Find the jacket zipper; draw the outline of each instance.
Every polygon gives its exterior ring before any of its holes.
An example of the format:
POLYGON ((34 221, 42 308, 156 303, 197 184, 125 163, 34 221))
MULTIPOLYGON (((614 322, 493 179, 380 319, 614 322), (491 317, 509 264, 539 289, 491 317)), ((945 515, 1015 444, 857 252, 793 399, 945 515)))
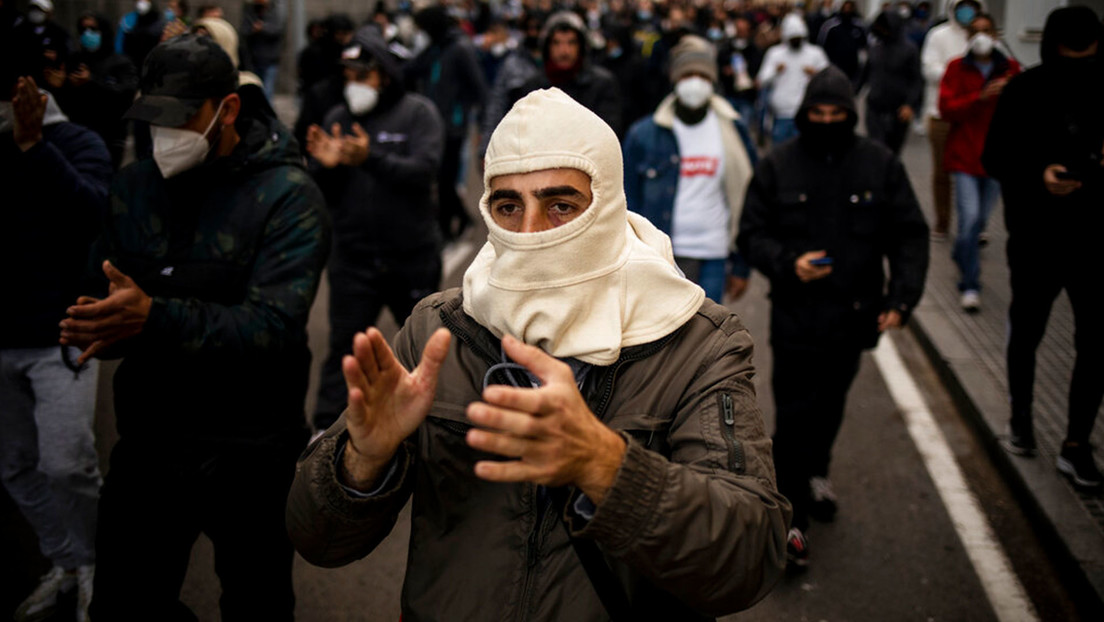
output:
MULTIPOLYGON (((539 560, 540 548, 540 535, 542 531, 542 526, 549 513, 543 508, 536 508, 537 486, 530 483, 529 488, 530 512, 533 516, 533 523, 526 540, 525 553, 525 577, 518 610, 518 620, 527 620, 535 575, 535 568, 539 560)), ((474 352, 490 365, 494 365, 498 361, 485 350, 465 331, 446 313, 442 312, 440 316, 445 326, 474 352)))
POLYGON ((741 474, 745 473, 744 454, 742 445, 735 435, 735 418, 733 398, 727 393, 720 393, 721 409, 721 431, 727 445, 728 453, 728 469, 734 473, 741 474))
POLYGON ((603 419, 607 407, 612 396, 613 388, 617 374, 621 367, 626 363, 646 358, 663 348, 675 333, 671 333, 653 344, 646 349, 624 356, 617 361, 614 365, 604 381, 600 400, 597 409, 593 412, 599 420, 603 419))

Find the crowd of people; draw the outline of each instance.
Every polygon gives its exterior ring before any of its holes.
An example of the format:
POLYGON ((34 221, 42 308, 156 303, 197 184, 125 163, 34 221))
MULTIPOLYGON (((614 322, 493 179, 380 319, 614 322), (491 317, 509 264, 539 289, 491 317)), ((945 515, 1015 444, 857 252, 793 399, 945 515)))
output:
POLYGON ((832 448, 862 352, 908 320, 923 291, 930 253, 957 223, 952 248, 964 312, 981 312, 980 250, 990 210, 1003 191, 1013 288, 1008 365, 1012 402, 1008 451, 1031 456, 1034 358, 1053 299, 1065 287, 1079 319, 1068 431, 1057 466, 1081 489, 1102 486, 1089 438, 1103 395, 1104 337, 1092 321, 1091 235, 1101 223, 1104 82, 1101 20, 1088 9, 1057 9, 1046 22, 1040 66, 1023 71, 980 0, 887 2, 871 17, 854 2, 543 0, 377 5, 362 25, 343 13, 310 22, 295 64, 298 117, 290 129, 273 112, 285 43, 286 5, 266 0, 248 2, 236 29, 218 6, 141 0, 117 20, 82 12, 71 30, 54 21, 53 0, 31 0, 22 14, 0 0, 0 178, 13 206, 1 242, 22 304, 6 306, 0 341, 0 479, 34 530, 52 568, 16 612, 17 620, 38 619, 76 589, 78 619, 118 620, 139 609, 158 619, 191 619, 178 597, 191 546, 202 531, 214 542, 225 619, 293 617, 292 546, 315 564, 342 565, 373 550, 412 493, 417 501, 403 605, 410 617, 487 618, 486 603, 502 603, 527 619, 626 619, 645 611, 677 619, 703 619, 749 606, 766 594, 784 566, 808 564, 810 518, 828 522, 839 509, 829 476, 832 448), (756 403, 747 330, 719 303, 742 296, 753 268, 770 281, 775 421, 773 452, 756 403), (478 212, 490 234, 459 289, 438 293, 443 245, 464 235, 473 223, 460 195, 472 169, 485 182, 478 212), (329 284, 329 340, 315 411, 303 425, 309 365, 305 323, 324 271, 329 284), (92 435, 98 359, 121 358, 113 386, 118 439, 102 482, 92 435), (931 145, 935 217, 929 228, 898 155, 911 131, 925 133, 931 145), (403 328, 390 347, 373 326, 385 306, 403 328))

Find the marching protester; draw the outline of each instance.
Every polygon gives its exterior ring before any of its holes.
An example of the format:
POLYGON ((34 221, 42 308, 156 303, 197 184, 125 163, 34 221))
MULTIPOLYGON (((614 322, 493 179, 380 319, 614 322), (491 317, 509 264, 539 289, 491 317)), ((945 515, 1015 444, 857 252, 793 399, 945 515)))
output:
POLYGON ((296 458, 307 438, 303 408, 310 361, 305 326, 330 245, 323 198, 305 170, 291 136, 266 106, 250 105, 251 97, 238 94, 238 73, 228 55, 211 38, 186 33, 154 48, 141 76, 142 95, 126 115, 152 124, 153 155, 124 168, 115 179, 94 260, 106 278, 107 297, 80 296, 73 301, 61 326, 61 342, 83 349, 78 365, 96 358, 123 358, 114 376, 115 417, 118 434, 101 497, 96 545, 98 556, 91 613, 94 619, 117 620, 139 610, 152 619, 180 619, 192 615, 179 598, 190 549, 201 532, 214 544, 222 590, 220 606, 224 619, 292 620, 292 550, 280 516, 296 458))
POLYGON ((798 112, 799 139, 774 147, 757 165, 740 218, 738 246, 750 264, 770 280, 772 385, 775 402, 774 458, 780 491, 793 503, 794 515, 788 538, 788 557, 797 567, 809 564, 808 519, 833 520, 838 503, 828 476, 834 442, 842 422, 847 394, 856 375, 862 350, 875 347, 882 332, 905 325, 921 296, 928 263, 928 230, 903 166, 886 147, 853 133, 858 117, 849 77, 833 66, 813 76, 798 112))
POLYGON ((604 121, 557 89, 534 91, 515 104, 492 135, 487 152, 480 208, 490 239, 465 274, 463 286, 421 301, 390 347, 375 327, 358 334, 342 364, 350 404, 336 424, 304 453, 288 503, 286 523, 298 550, 310 563, 341 566, 367 555, 394 526, 400 509, 414 496, 410 549, 402 598, 403 618, 485 620, 705 619, 746 608, 764 596, 781 573, 789 507, 774 489, 770 452, 754 393, 751 339, 736 316, 705 298, 701 289, 678 274, 667 237, 626 207, 617 135, 604 121))

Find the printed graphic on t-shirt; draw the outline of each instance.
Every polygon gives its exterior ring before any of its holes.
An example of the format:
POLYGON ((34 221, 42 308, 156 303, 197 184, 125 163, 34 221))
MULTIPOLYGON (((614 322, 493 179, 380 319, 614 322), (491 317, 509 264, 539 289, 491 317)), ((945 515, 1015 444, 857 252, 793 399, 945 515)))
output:
POLYGON ((711 177, 717 174, 720 164, 720 158, 711 156, 689 156, 683 158, 681 162, 681 177, 687 177, 706 176, 711 177))

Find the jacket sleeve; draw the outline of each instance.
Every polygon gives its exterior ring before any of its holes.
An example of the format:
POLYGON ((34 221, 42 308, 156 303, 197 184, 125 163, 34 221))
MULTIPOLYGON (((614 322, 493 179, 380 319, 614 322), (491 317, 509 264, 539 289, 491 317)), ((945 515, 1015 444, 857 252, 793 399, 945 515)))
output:
MULTIPOLYGON (((66 124, 50 134, 64 143, 54 144, 45 133, 42 140, 13 159, 16 169, 14 177, 31 180, 41 177, 43 171, 49 171, 49 183, 44 183, 41 188, 42 201, 38 207, 53 209, 58 218, 68 220, 71 226, 94 231, 100 224, 103 209, 107 203, 108 190, 112 174, 111 158, 101 138, 93 132, 71 124, 66 124)), ((11 148, 18 151, 14 143, 11 148)))
POLYGON ((417 116, 417 121, 408 128, 408 149, 406 154, 370 152, 368 157, 362 165, 365 170, 398 184, 415 186, 428 185, 434 181, 443 156, 444 144, 444 125, 439 114, 431 104, 419 101, 420 111, 417 116))
POLYGON ((573 521, 575 536, 593 538, 605 551, 693 609, 709 615, 721 615, 743 609, 762 599, 782 574, 786 560, 786 536, 791 516, 790 503, 776 490, 770 443, 756 401, 753 377, 751 336, 733 315, 719 328, 719 337, 703 341, 708 352, 699 374, 686 390, 667 436, 671 449, 669 459, 629 439, 627 453, 612 485, 590 521, 580 526, 573 521))
MULTIPOLYGON (((414 482, 413 469, 418 433, 414 434, 400 446, 394 458, 395 470, 386 487, 370 497, 355 497, 345 490, 336 460, 337 451, 348 439, 344 414, 323 436, 308 447, 299 460, 286 507, 285 520, 290 538, 296 550, 311 564, 326 567, 338 567, 362 558, 374 550, 392 530, 400 512, 413 492, 414 482)), ((425 336, 411 328, 418 322, 408 322, 395 336, 393 346, 395 355, 409 369, 416 367, 425 336)), ((415 308, 414 315, 428 306, 424 301, 415 308)))
POLYGON ((775 47, 772 47, 766 52, 756 79, 760 83, 760 87, 765 89, 772 83, 776 76, 776 67, 778 63, 776 59, 778 55, 775 47))
POLYGON ((932 31, 925 39, 921 52, 921 62, 923 75, 926 82, 933 85, 939 84, 942 79, 947 67, 941 48, 943 29, 932 31))
POLYGON ((149 316, 140 336, 142 346, 171 350, 234 352, 265 350, 276 352, 292 344, 306 322, 329 250, 329 226, 321 194, 303 170, 294 168, 288 175, 288 180, 299 182, 279 199, 265 228, 247 288, 247 296, 241 304, 225 305, 189 298, 153 298, 149 316))
POLYGON ((412 491, 413 481, 411 461, 412 452, 405 445, 401 446, 395 458, 396 470, 389 486, 370 497, 354 497, 343 488, 336 462, 337 451, 348 439, 343 415, 326 433, 307 448, 299 460, 286 507, 285 518, 287 530, 295 549, 311 564, 324 567, 340 567, 368 555, 389 534, 412 491))
POLYGON ((910 52, 906 61, 907 69, 908 89, 906 93, 906 102, 912 109, 916 115, 920 115, 922 111, 924 90, 925 84, 919 54, 915 47, 910 45, 908 49, 910 52))
POLYGON ((973 110, 980 102, 980 90, 967 90, 962 77, 962 62, 953 62, 949 66, 940 83, 939 96, 939 107, 941 118, 951 122, 962 122, 968 120, 973 110))
POLYGON ((741 214, 737 246, 749 265, 758 270, 772 282, 797 279, 794 269, 794 262, 798 256, 797 252, 789 248, 779 239, 771 234, 775 229, 773 223, 777 210, 777 193, 773 161, 769 156, 756 166, 755 173, 749 185, 741 214))
POLYGON ((633 125, 623 143, 624 159, 623 174, 627 206, 629 210, 640 213, 643 199, 639 178, 635 171, 638 164, 642 160, 645 147, 642 142, 641 135, 644 131, 645 119, 633 125))
POLYGON ((888 208, 890 212, 888 224, 890 230, 886 232, 884 252, 888 260, 890 273, 886 304, 888 309, 896 310, 901 313, 902 321, 907 321, 922 295, 929 261, 929 233, 927 225, 904 168, 895 157, 890 166, 886 186, 889 197, 888 208))

